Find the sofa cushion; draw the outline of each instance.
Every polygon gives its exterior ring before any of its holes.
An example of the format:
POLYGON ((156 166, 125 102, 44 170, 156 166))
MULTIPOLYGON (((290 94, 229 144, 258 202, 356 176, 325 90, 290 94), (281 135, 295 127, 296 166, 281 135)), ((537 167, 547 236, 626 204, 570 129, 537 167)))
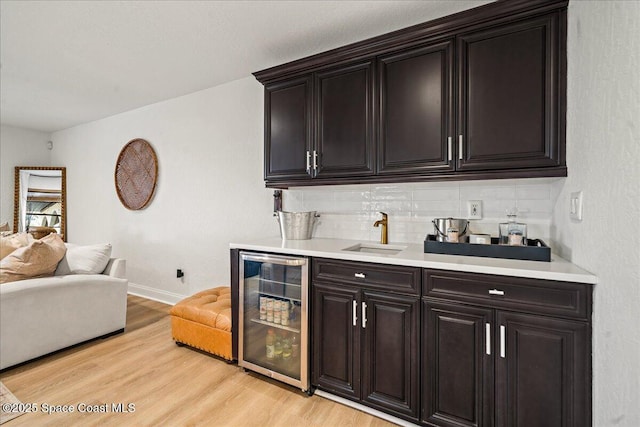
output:
POLYGON ((28 245, 35 240, 29 233, 16 233, 6 236, 0 237, 0 259, 4 258, 15 250, 28 245))
POLYGON ((66 251, 65 245, 61 237, 56 234, 51 234, 41 239, 33 241, 27 246, 17 249, 0 261, 0 283, 4 283, 41 276, 52 276, 59 262, 63 257, 66 251))
POLYGON ((55 276, 73 274, 99 274, 103 272, 108 264, 112 250, 111 244, 78 245, 66 243, 67 250, 65 255, 58 265, 55 271, 55 276))

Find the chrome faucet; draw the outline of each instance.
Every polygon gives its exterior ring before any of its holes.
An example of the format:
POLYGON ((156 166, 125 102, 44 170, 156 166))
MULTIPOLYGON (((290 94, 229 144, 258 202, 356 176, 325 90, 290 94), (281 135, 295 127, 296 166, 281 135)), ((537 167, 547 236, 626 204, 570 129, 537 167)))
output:
POLYGON ((374 223, 374 227, 382 226, 381 231, 381 236, 380 243, 383 244, 387 244, 388 242, 388 216, 387 214, 383 212, 378 212, 382 215, 382 219, 377 221, 374 223))

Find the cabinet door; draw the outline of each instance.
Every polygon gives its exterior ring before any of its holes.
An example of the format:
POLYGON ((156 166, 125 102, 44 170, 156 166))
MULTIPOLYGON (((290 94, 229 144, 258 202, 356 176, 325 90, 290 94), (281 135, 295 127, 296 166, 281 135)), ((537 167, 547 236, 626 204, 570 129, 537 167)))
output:
POLYGON ((591 350, 587 323, 537 316, 498 312, 496 328, 503 328, 496 357, 496 426, 503 427, 555 427, 584 426, 591 425, 590 413, 591 377, 590 360, 591 350))
POLYGON ((284 179, 309 178, 307 167, 307 153, 311 152, 311 79, 306 77, 268 85, 265 88, 265 179, 284 179))
POLYGON ((316 173, 317 177, 333 177, 357 175, 370 175, 374 173, 373 164, 374 155, 373 132, 373 64, 370 61, 315 74, 315 86, 317 107, 316 151, 318 155, 316 173))
POLYGON ((387 294, 373 293, 365 291, 363 300, 361 325, 364 333, 364 344, 362 364, 363 400, 368 404, 393 414, 417 420, 418 416, 419 370, 418 359, 419 298, 415 297, 398 296, 387 294))
POLYGON ((432 302, 423 300, 422 391, 422 421, 439 426, 493 426, 493 356, 492 339, 493 310, 466 306, 461 304, 432 302))
POLYGON ((453 169, 454 164, 450 159, 448 138, 453 135, 453 118, 452 77, 453 73, 452 40, 407 51, 380 58, 379 63, 380 112, 379 174, 441 172, 453 169))
POLYGON ((353 288, 332 286, 313 283, 313 339, 312 343, 313 361, 313 371, 312 376, 314 385, 338 395, 356 400, 360 398, 360 328, 358 320, 358 297, 359 291, 353 288))
POLYGON ((493 28, 458 37, 459 114, 458 125, 458 149, 463 151, 459 152, 457 169, 462 170, 486 170, 546 167, 564 165, 564 138, 559 129, 559 71, 558 14, 552 14, 547 16, 493 28))

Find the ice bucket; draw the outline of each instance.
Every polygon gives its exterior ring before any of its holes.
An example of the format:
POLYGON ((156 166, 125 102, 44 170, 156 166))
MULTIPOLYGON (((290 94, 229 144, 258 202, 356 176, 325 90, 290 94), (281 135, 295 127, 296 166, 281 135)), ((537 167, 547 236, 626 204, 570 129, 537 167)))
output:
POLYGON ((316 211, 300 212, 295 212, 277 211, 277 217, 280 227, 281 237, 286 240, 302 240, 311 239, 313 230, 316 220, 319 216, 316 211))

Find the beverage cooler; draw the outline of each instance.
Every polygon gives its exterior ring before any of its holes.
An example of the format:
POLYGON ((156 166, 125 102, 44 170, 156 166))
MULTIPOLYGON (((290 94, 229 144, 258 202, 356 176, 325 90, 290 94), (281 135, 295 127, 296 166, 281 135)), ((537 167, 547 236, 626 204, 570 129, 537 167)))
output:
POLYGON ((238 365, 245 368, 297 387, 304 391, 309 391, 308 370, 308 259, 303 257, 291 257, 258 253, 240 252, 239 279, 239 314, 238 365))

